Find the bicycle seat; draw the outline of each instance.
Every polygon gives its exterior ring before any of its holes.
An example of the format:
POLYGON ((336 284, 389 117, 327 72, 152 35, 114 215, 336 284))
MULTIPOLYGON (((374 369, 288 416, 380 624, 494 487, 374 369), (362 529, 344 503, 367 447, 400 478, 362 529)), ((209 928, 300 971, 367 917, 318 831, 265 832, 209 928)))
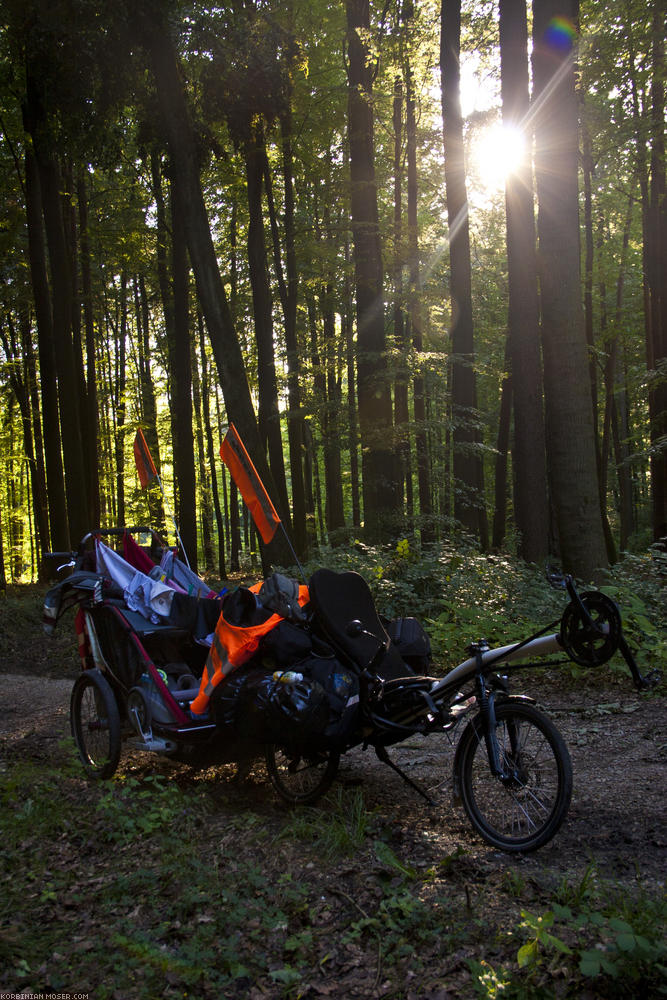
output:
POLYGON ((329 638, 362 672, 373 659, 381 642, 385 648, 385 654, 377 669, 379 675, 385 679, 392 679, 412 675, 413 671, 405 663, 391 641, 379 618, 371 592, 365 580, 357 573, 349 571, 339 573, 328 569, 319 569, 311 577, 309 583, 310 600, 319 622, 329 638), (348 629, 351 622, 357 619, 363 628, 361 634, 350 635, 348 629))

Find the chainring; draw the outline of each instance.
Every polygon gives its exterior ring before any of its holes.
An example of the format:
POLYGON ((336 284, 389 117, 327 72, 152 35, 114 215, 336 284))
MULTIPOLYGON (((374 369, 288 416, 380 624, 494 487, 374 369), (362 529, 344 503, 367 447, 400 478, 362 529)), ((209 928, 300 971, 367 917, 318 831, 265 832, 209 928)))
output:
POLYGON ((587 621, 578 603, 573 600, 566 608, 561 619, 560 632, 560 641, 571 660, 584 667, 597 667, 607 662, 618 648, 621 636, 621 618, 618 608, 612 599, 598 591, 589 591, 578 596, 592 622, 587 621))

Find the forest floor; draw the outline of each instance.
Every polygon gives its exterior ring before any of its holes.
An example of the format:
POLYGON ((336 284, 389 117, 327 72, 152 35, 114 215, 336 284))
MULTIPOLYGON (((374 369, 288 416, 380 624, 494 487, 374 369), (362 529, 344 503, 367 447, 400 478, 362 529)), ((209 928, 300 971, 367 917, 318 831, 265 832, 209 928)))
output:
POLYGON ((393 997, 441 1000, 456 996, 605 996, 652 996, 664 971, 664 923, 664 884, 667 865, 665 691, 638 695, 631 684, 601 670, 576 683, 565 674, 522 675, 523 690, 537 698, 563 734, 573 760, 574 788, 569 816, 554 840, 534 854, 514 858, 480 842, 451 796, 452 749, 444 738, 414 739, 391 753, 397 763, 436 794, 437 804, 431 807, 369 752, 354 751, 342 758, 338 781, 321 807, 290 811, 277 801, 260 762, 239 782, 233 764, 203 771, 140 752, 126 752, 114 782, 94 785, 85 780, 70 748, 68 710, 78 659, 67 622, 53 641, 40 632, 38 592, 0 606, 0 801, 4 862, 0 875, 0 992, 59 990, 129 1000, 153 997, 393 997), (584 979, 580 961, 597 953, 609 961, 584 979))

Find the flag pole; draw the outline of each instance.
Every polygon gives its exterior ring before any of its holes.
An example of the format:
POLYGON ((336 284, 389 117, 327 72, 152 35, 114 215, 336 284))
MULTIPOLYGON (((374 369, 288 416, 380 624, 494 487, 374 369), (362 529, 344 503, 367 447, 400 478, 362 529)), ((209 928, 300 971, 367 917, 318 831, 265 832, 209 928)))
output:
POLYGON ((307 586, 308 582, 303 568, 289 536, 281 519, 280 525, 288 545, 305 585, 307 586))
MULTIPOLYGON (((171 519, 174 526, 175 534, 186 563, 188 568, 191 569, 186 550, 183 543, 175 517, 172 513, 171 515, 171 519)), ((155 478, 156 478, 161 492, 165 508, 167 508, 167 502, 160 475, 157 472, 155 478)))

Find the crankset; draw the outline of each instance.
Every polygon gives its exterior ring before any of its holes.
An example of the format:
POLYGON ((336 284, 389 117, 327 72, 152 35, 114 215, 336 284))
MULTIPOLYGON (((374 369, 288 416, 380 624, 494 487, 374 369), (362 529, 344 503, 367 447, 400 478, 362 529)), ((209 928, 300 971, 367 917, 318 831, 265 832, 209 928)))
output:
POLYGON ((581 594, 571 593, 572 600, 563 613, 560 626, 560 641, 571 660, 584 667, 595 667, 606 663, 619 647, 622 637, 621 619, 619 611, 613 600, 601 592, 593 591, 581 594))

